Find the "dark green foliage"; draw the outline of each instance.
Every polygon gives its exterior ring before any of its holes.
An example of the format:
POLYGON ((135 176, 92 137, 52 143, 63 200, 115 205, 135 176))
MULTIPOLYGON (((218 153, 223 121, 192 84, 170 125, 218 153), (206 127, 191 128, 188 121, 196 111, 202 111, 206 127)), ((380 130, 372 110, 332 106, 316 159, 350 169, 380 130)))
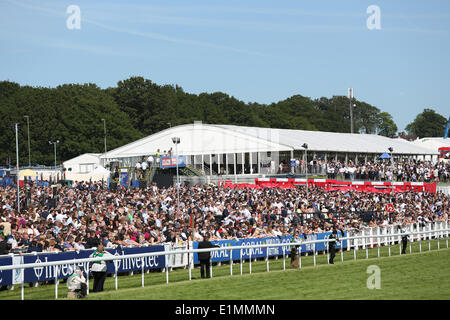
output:
MULTIPOLYGON (((76 85, 71 83, 53 88, 29 87, 6 81, 0 82, 0 164, 6 164, 9 156, 11 164, 15 165, 15 142, 14 123, 20 123, 19 138, 20 164, 28 164, 27 129, 25 115, 29 115, 30 123, 31 151, 31 162, 53 166, 54 160, 53 146, 48 141, 61 140, 57 147, 57 162, 59 163, 84 153, 102 153, 104 149, 104 135, 102 118, 106 119, 108 151, 140 138, 157 132, 172 126, 191 123, 197 120, 212 124, 230 124, 234 125, 339 132, 350 132, 349 99, 343 96, 313 100, 301 95, 295 95, 285 100, 270 104, 246 103, 221 92, 194 94, 184 92, 182 88, 176 85, 158 85, 142 77, 132 77, 117 83, 116 87, 102 89, 93 84, 76 85)), ((354 112, 354 132, 382 134, 388 136, 395 135, 397 128, 390 115, 367 103, 354 101, 356 105, 354 112)))
POLYGON ((423 112, 416 116, 415 120, 406 126, 406 131, 410 134, 414 134, 420 138, 427 137, 443 137, 445 129, 447 123, 447 119, 433 110, 431 109, 424 109, 423 112))

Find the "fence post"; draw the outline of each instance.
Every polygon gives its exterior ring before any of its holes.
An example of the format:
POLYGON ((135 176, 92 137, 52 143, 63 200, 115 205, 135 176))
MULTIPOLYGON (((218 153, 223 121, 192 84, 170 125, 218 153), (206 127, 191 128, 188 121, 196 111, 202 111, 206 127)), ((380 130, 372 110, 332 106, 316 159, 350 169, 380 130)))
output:
POLYGON ((448 221, 447 219, 446 224, 446 230, 447 228, 446 235, 446 246, 448 249, 448 242, 449 232, 448 228, 449 230, 448 221))
POLYGON ((299 254, 298 252, 299 256, 299 269, 301 269, 301 253, 302 247, 300 244, 299 249, 299 254))
POLYGON ((188 276, 190 281, 192 278, 192 271, 191 256, 193 261, 194 253, 191 254, 188 254, 188 276))
POLYGON ((242 257, 242 249, 240 249, 240 274, 242 277, 243 271, 243 267, 242 262, 243 264, 242 257))
POLYGON ((267 266, 267 272, 269 272, 269 247, 266 247, 266 252, 267 266))
POLYGON ((410 224, 410 230, 411 238, 409 242, 410 255, 412 252, 412 243, 414 240, 414 236, 413 232, 414 234, 413 224, 410 224))
MULTIPOLYGON (((422 233, 419 233, 419 246, 419 251, 422 252, 422 248, 421 244, 422 238, 422 233)), ((422 231, 423 232, 423 225, 422 227, 419 225, 418 231, 420 231, 418 232, 422 231), (422 229, 421 231, 420 228, 421 229, 422 229)))
POLYGON ((211 279, 213 277, 212 268, 212 255, 210 255, 209 263, 210 275, 211 279))
POLYGON ((24 300, 24 273, 25 269, 21 269, 22 275, 21 291, 21 300, 24 300))
POLYGON ((230 249, 230 263, 229 261, 230 267, 230 276, 234 275, 233 274, 233 270, 232 268, 233 264, 232 253, 232 249, 230 249))
POLYGON ((440 248, 440 237, 441 223, 439 223, 439 229, 434 229, 436 230, 438 245, 438 251, 440 248))
POLYGON ((144 258, 141 258, 141 262, 142 264, 141 268, 142 280, 142 287, 144 287, 144 258))
MULTIPOLYGON (((364 238, 364 245, 366 252, 366 259, 368 259, 368 249, 369 245, 367 240, 369 240, 369 238, 364 238)), ((366 236, 368 235, 363 235, 366 236)))
POLYGON ((380 236, 381 232, 380 231, 380 227, 378 227, 377 230, 377 254, 379 259, 380 255, 380 244, 381 246, 380 236))
POLYGON ((89 295, 89 290, 90 292, 89 287, 89 266, 86 272, 86 276, 87 288, 87 295, 89 295))
POLYGON ((429 223, 429 229, 428 227, 429 231, 428 235, 429 245, 429 252, 431 249, 431 223, 429 223))
POLYGON ((166 270, 166 282, 168 285, 169 281, 169 274, 168 259, 168 254, 165 254, 165 258, 166 270))
POLYGON ((316 266, 316 254, 315 247, 315 243, 313 243, 313 256, 314 266, 316 266))
POLYGON ((118 278, 117 273, 118 265, 117 267, 118 263, 117 260, 114 260, 115 272, 115 289, 117 292, 118 288, 118 278))
POLYGON ((356 260, 356 246, 357 248, 356 244, 356 240, 358 239, 353 239, 353 252, 355 262, 356 260))
POLYGON ((371 231, 371 233, 370 231, 372 237, 370 239, 371 244, 371 248, 375 247, 374 246, 374 238, 373 240, 374 233, 374 229, 372 226, 371 231))
POLYGON ((330 261, 329 254, 329 242, 324 242, 325 246, 326 246, 327 258, 327 264, 330 264, 329 259, 330 261))
POLYGON ((54 267, 55 279, 55 299, 58 299, 58 286, 59 282, 58 277, 58 268, 59 270, 58 266, 55 265, 54 267))
POLYGON ((252 249, 250 249, 249 252, 249 274, 251 274, 252 264, 251 257, 252 259, 252 249))
POLYGON ((286 260, 285 262, 286 258, 285 251, 285 247, 283 247, 283 269, 285 272, 286 268, 286 260))
POLYGON ((391 255, 391 240, 392 242, 391 236, 392 232, 391 234, 392 229, 390 227, 387 231, 388 239, 388 246, 389 258, 391 255))

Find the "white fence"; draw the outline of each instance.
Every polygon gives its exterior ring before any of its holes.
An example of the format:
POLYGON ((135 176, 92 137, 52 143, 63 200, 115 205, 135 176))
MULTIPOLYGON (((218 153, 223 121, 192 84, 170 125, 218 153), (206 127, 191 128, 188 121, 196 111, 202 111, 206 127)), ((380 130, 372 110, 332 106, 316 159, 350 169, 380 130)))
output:
MULTIPOLYGON (((57 261, 53 262, 20 264, 5 266, 0 266, 0 271, 9 270, 15 270, 14 273, 29 268, 42 268, 48 266, 55 266, 55 299, 58 299, 58 284, 59 286, 58 274, 56 266, 63 265, 67 265, 75 270, 75 265, 82 263, 88 263, 98 261, 114 261, 116 271, 114 276, 115 280, 115 289, 118 290, 117 273, 117 266, 118 260, 140 258, 143 260, 146 257, 165 255, 165 269, 166 283, 169 283, 169 269, 176 266, 185 266, 185 258, 188 254, 190 263, 187 263, 189 270, 189 280, 191 280, 191 274, 193 267, 193 254, 200 252, 207 252, 227 250, 228 251, 240 250, 240 274, 243 275, 243 267, 242 250, 262 248, 282 247, 283 255, 283 270, 286 270, 286 252, 290 246, 298 246, 299 254, 299 263, 298 268, 301 269, 301 249, 303 245, 334 241, 329 239, 316 240, 288 243, 264 244, 248 246, 248 245, 228 247, 222 247, 203 249, 186 249, 182 246, 177 246, 172 250, 168 251, 134 254, 123 256, 117 256, 98 258, 89 258, 73 260, 69 265, 67 261, 57 261)), ((354 254, 354 258, 356 261, 356 251, 362 249, 366 249, 366 260, 368 257, 368 247, 378 246, 378 257, 380 257, 380 246, 385 245, 389 246, 389 257, 391 254, 391 245, 396 243, 400 244, 402 235, 408 235, 410 238, 410 253, 411 251, 411 241, 419 241, 420 247, 420 252, 422 252, 422 241, 428 240, 428 250, 431 250, 431 238, 437 239, 439 250, 441 239, 445 239, 447 249, 448 247, 448 239, 450 230, 448 221, 440 223, 434 224, 434 227, 430 224, 415 231, 411 230, 404 233, 398 233, 392 232, 394 227, 379 228, 380 232, 373 233, 373 228, 369 228, 360 234, 344 237, 338 240, 343 241, 347 240, 347 252, 353 248, 354 254)), ((249 250, 249 272, 251 275, 252 269, 252 250, 249 250)), ((24 279, 22 271, 21 294, 21 299, 24 300, 24 279)), ((232 254, 230 254, 230 275, 233 275, 233 265, 232 254)), ((269 255, 265 257, 267 272, 270 270, 269 263, 269 255)), ((142 287, 144 287, 144 263, 141 263, 142 267, 142 287)), ((313 262, 315 267, 317 251, 313 250, 313 262)), ((88 294, 89 292, 89 270, 87 270, 87 276, 88 294)), ((341 262, 345 261, 344 260, 343 250, 340 250, 341 262)), ((212 263, 210 266, 210 273, 212 278, 212 263)), ((400 250, 401 255, 401 245, 400 250)))

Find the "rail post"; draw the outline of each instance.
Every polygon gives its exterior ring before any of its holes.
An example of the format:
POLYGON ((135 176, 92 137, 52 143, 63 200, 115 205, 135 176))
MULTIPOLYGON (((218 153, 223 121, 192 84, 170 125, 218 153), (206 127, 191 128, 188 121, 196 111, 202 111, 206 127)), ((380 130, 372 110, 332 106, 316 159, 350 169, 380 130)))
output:
POLYGON ((229 252, 230 256, 230 262, 229 260, 230 268, 230 276, 234 275, 233 274, 233 264, 232 253, 232 249, 230 249, 230 254, 229 252))
POLYGON ((251 262, 252 254, 252 249, 250 249, 249 252, 249 274, 251 274, 252 268, 252 260, 251 262))
POLYGON ((141 267, 141 271, 142 279, 141 278, 142 283, 142 287, 144 287, 144 258, 141 258, 141 265, 142 263, 141 267))
POLYGON ((241 277, 243 273, 243 264, 242 253, 242 249, 240 249, 240 273, 241 277))
POLYGON ((299 269, 301 269, 301 255, 302 247, 300 244, 299 249, 299 254, 298 252, 299 256, 299 269))

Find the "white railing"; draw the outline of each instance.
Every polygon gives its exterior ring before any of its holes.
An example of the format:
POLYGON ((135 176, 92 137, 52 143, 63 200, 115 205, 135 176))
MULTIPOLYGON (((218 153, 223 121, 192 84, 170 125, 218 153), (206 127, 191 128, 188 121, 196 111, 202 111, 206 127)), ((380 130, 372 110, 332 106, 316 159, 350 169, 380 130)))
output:
MULTIPOLYGON (((0 266, 0 271, 11 270, 21 270, 32 268, 41 268, 49 266, 55 266, 55 299, 58 299, 58 288, 59 282, 58 278, 59 270, 56 266, 65 265, 75 271, 75 266, 80 264, 101 261, 113 261, 115 269, 115 289, 118 290, 117 275, 118 265, 116 261, 126 259, 142 259, 142 287, 144 287, 144 258, 148 257, 165 255, 165 265, 166 283, 169 283, 170 255, 189 254, 192 258, 194 253, 204 252, 221 251, 225 250, 230 252, 230 275, 233 274, 232 265, 233 267, 232 250, 240 250, 240 274, 243 274, 243 257, 242 250, 248 250, 249 254, 249 272, 251 275, 252 267, 252 249, 263 248, 282 247, 283 253, 283 270, 286 270, 286 252, 289 247, 294 246, 298 246, 299 260, 299 270, 301 267, 301 260, 302 246, 318 243, 336 241, 333 239, 322 239, 317 240, 296 242, 237 246, 229 247, 221 247, 202 249, 188 249, 184 250, 179 248, 176 250, 136 254, 132 254, 123 256, 111 256, 99 258, 89 258, 48 262, 20 264, 5 266, 0 266)), ((438 249, 440 249, 440 239, 446 238, 446 246, 448 249, 448 239, 450 230, 448 220, 444 228, 432 230, 429 224, 429 230, 424 230, 416 232, 376 234, 341 237, 338 242, 347 241, 347 251, 351 250, 350 245, 351 241, 358 243, 353 245, 354 257, 356 261, 356 252, 360 246, 366 250, 366 260, 368 257, 368 249, 371 243, 371 238, 375 238, 377 243, 382 243, 382 238, 388 238, 387 244, 389 248, 389 257, 391 254, 390 246, 393 244, 392 239, 397 240, 400 245, 402 235, 407 235, 414 239, 415 234, 421 245, 422 240, 428 239, 429 242, 428 249, 431 250, 431 238, 438 239, 438 249), (360 245, 358 240, 362 240, 360 245)), ((22 301, 24 299, 24 276, 22 270, 21 294, 22 301)), ((191 271, 193 267, 193 260, 191 257, 189 265, 189 280, 191 280, 191 271)), ((313 261, 315 267, 317 253, 314 244, 313 249, 313 261)), ((266 258, 267 272, 269 272, 269 250, 266 250, 267 254, 266 258)), ((89 293, 89 270, 86 270, 87 276, 88 295, 89 293)), ((340 250, 341 262, 344 261, 343 250, 340 250)), ((212 278, 212 263, 210 263, 210 274, 212 278)), ((380 257, 380 246, 378 246, 378 257, 380 257)), ((420 245, 420 253, 423 249, 420 245)), ((410 243, 410 253, 411 251, 411 240, 410 243)), ((401 247, 399 244, 400 250, 401 255, 401 247)), ((327 252, 327 260, 329 263, 327 252)))

